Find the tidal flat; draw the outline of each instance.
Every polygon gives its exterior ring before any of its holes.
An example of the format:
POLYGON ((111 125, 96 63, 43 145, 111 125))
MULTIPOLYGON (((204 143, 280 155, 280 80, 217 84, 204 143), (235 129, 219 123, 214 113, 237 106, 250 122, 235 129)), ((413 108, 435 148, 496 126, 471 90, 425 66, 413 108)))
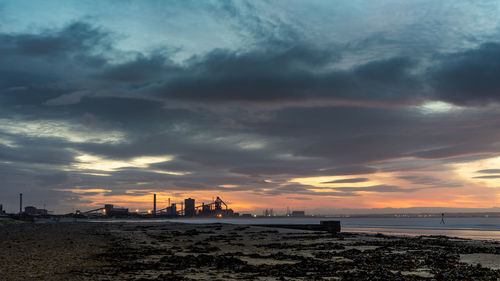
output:
POLYGON ((36 224, 31 223, 5 224, 0 226, 0 280, 131 280, 138 281, 161 280, 497 280, 500 276, 500 244, 495 241, 483 241, 437 236, 403 237, 349 233, 334 235, 330 233, 279 228, 222 224, 187 224, 166 222, 162 223, 58 223, 36 224))

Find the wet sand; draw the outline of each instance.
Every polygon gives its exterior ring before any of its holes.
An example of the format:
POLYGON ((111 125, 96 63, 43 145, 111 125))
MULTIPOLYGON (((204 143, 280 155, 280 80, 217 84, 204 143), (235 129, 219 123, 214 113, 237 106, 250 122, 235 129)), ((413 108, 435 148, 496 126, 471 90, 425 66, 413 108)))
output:
POLYGON ((66 223, 38 224, 24 223, 12 225, 0 225, 0 280, 229 280, 497 280, 500 276, 500 246, 497 242, 456 239, 445 237, 420 237, 410 238, 346 233, 336 236, 323 232, 249 226, 218 224, 197 225, 170 223, 66 223))

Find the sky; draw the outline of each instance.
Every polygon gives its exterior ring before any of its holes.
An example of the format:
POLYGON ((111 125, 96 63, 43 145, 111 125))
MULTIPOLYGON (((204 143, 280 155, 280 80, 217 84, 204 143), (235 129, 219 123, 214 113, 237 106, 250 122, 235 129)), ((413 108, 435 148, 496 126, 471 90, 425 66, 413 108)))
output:
POLYGON ((280 213, 288 208, 318 214, 399 210, 491 210, 500 205, 500 5, 498 1, 433 0, 395 1, 390 0, 308 1, 124 1, 73 1, 69 0, 35 1, 0 0, 0 202, 9 212, 18 210, 18 194, 23 192, 25 205, 44 206, 55 214, 90 209, 108 204, 144 210, 152 207, 152 194, 157 193, 159 206, 166 207, 168 198, 177 203, 190 196, 201 203, 220 195, 236 212, 258 212, 269 207, 280 213))

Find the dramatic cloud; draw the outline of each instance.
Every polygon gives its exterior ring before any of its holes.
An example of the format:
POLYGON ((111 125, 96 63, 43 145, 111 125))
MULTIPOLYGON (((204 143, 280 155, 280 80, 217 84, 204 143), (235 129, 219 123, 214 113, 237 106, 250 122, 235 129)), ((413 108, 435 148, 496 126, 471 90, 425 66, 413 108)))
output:
POLYGON ((364 182, 368 181, 368 178, 348 178, 350 179, 345 179, 330 181, 324 182, 325 184, 332 183, 355 183, 364 182))
POLYGON ((160 91, 160 95, 170 98, 192 100, 198 100, 207 102, 228 101, 242 101, 269 102, 302 100, 309 98, 344 100, 359 99, 388 101, 409 99, 408 94, 413 93, 418 93, 418 84, 409 72, 412 65, 408 59, 402 58, 396 58, 368 63, 347 71, 331 69, 338 57, 329 51, 303 46, 284 48, 279 46, 268 49, 239 53, 217 50, 206 55, 200 59, 195 58, 189 61, 190 65, 178 78, 167 82, 165 86, 160 91))
POLYGON ((481 170, 478 170, 477 173, 484 173, 489 174, 496 173, 500 173, 500 169, 485 169, 481 170))
POLYGON ((479 176, 473 178, 484 179, 496 179, 500 178, 500 175, 491 175, 487 176, 479 176))
POLYGON ((500 169, 500 112, 498 108, 500 53, 498 7, 489 4, 479 5, 469 1, 425 1, 404 4, 387 0, 383 4, 364 0, 335 5, 327 1, 274 3, 264 1, 184 2, 123 2, 117 7, 97 0, 90 5, 74 1, 59 3, 31 3, 30 8, 14 2, 2 5, 0 25, 0 166, 2 203, 11 211, 15 210, 17 193, 23 192, 28 203, 62 212, 99 206, 107 202, 132 208, 147 208, 152 193, 178 201, 185 197, 195 197, 206 202, 219 194, 236 207, 248 211, 263 208, 299 207, 307 201, 322 210, 354 207, 492 207, 497 205, 497 180, 500 169))
POLYGON ((436 72, 431 74, 435 84, 435 90, 437 98, 459 104, 487 104, 491 102, 498 102, 500 97, 500 83, 497 74, 500 70, 500 44, 492 42, 481 44, 478 48, 448 55, 443 58, 441 64, 437 66, 436 72))

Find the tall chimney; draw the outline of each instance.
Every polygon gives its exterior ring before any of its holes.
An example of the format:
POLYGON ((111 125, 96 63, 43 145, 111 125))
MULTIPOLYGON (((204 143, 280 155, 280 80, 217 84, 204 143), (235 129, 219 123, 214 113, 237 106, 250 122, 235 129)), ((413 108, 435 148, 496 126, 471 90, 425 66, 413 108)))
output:
POLYGON ((154 202, 153 211, 153 215, 156 215, 156 194, 154 194, 154 202))
POLYGON ((22 207, 23 203, 22 205, 22 199, 23 195, 21 192, 19 196, 20 200, 19 211, 20 215, 22 212, 22 207))

